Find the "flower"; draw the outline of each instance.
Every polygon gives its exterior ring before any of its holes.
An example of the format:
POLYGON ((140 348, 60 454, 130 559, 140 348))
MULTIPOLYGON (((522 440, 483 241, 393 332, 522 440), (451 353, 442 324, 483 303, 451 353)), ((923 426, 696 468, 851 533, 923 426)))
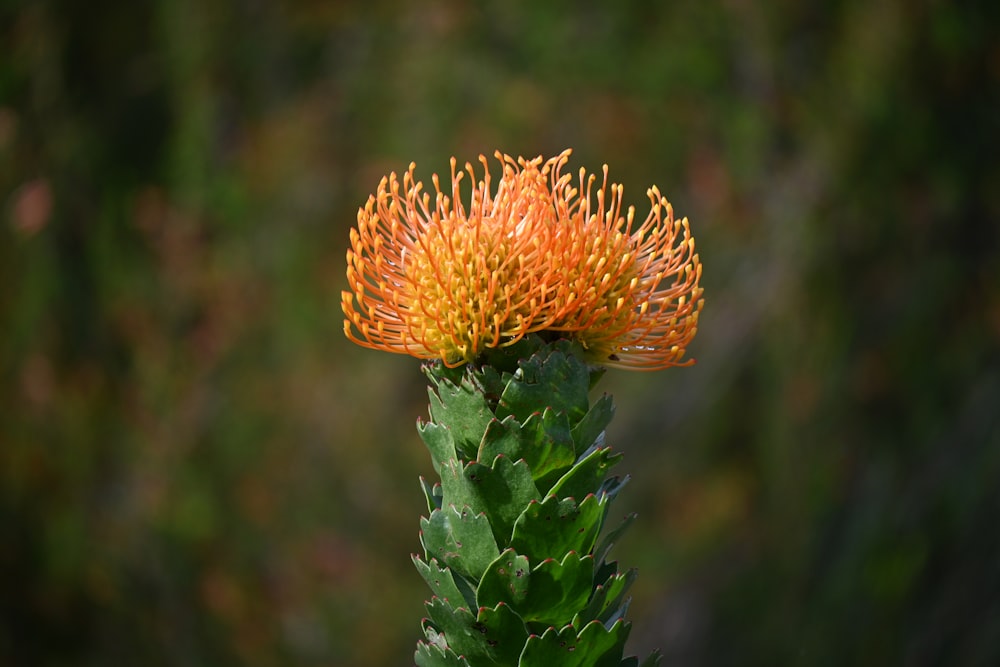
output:
POLYGON ((380 182, 377 191, 360 210, 347 255, 349 291, 342 292, 345 335, 362 346, 443 361, 448 367, 470 362, 487 349, 511 345, 532 332, 550 332, 579 341, 593 362, 606 365, 649 370, 687 363, 680 361, 696 332, 701 305, 701 265, 687 219, 674 220, 672 208, 655 186, 647 191, 652 208, 643 222, 636 227, 634 207, 622 212, 622 185, 608 183, 608 167, 604 165, 602 185, 594 192, 595 177, 580 169, 578 187, 562 170, 569 158, 569 149, 554 158, 517 159, 496 153, 503 172, 493 194, 487 158, 480 156, 485 176, 477 182, 472 164, 459 172, 452 157, 450 195, 443 191, 437 175, 433 175, 434 198, 415 177, 412 163, 401 181, 394 172, 380 182), (467 210, 460 201, 460 186, 466 172, 474 183, 467 210))

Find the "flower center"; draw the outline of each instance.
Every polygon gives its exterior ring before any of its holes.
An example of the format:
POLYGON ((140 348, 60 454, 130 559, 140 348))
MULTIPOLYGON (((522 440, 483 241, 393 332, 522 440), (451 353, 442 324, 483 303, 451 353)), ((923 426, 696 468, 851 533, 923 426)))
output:
POLYGON ((473 359, 484 347, 497 347, 510 328, 511 308, 511 288, 516 282, 515 267, 508 263, 514 238, 501 232, 503 226, 495 224, 492 218, 467 220, 455 215, 430 221, 423 236, 417 242, 405 268, 410 287, 404 293, 408 328, 413 337, 430 349, 442 350, 444 359, 450 362, 473 359))
POLYGON ((614 338, 629 327, 637 315, 634 296, 637 271, 635 258, 629 236, 619 231, 610 231, 604 228, 604 221, 593 218, 565 226, 565 233, 569 236, 561 246, 563 252, 559 258, 554 258, 565 270, 559 313, 550 329, 565 332, 578 339, 588 348, 600 347, 599 341, 614 338))

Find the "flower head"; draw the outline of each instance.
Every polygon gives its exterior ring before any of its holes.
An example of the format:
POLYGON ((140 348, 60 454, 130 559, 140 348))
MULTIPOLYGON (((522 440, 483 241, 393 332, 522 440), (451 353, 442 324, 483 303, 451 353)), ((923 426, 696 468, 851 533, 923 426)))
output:
POLYGON ((686 219, 675 220, 670 205, 654 186, 647 192, 652 208, 644 221, 636 227, 633 207, 622 213, 622 185, 609 184, 606 165, 601 186, 593 193, 596 177, 580 169, 578 188, 562 170, 569 158, 569 150, 554 158, 517 159, 497 153, 503 171, 494 194, 486 158, 480 157, 485 176, 479 182, 470 163, 460 172, 451 158, 451 191, 445 192, 435 174, 433 198, 414 177, 413 163, 400 181, 394 172, 380 182, 377 191, 360 210, 347 255, 349 290, 342 294, 346 336, 362 346, 444 361, 449 367, 471 361, 487 349, 511 345, 530 333, 550 331, 579 341, 596 363, 647 370, 679 364, 695 332, 701 307, 701 266, 686 219), (474 183, 468 209, 460 201, 460 185, 466 173, 474 183))

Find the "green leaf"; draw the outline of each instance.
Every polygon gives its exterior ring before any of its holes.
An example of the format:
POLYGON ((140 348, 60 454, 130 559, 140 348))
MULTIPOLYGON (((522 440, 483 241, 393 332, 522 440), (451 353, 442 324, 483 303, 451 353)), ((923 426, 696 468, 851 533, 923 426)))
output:
POLYGON ((429 641, 435 646, 442 649, 449 649, 460 655, 464 655, 467 661, 473 658, 453 644, 453 642, 462 643, 460 638, 475 621, 475 617, 468 608, 451 606, 446 600, 436 597, 424 603, 428 616, 423 622, 423 629, 429 641))
POLYGON ((544 560, 533 568, 529 567, 529 560, 509 548, 488 567, 481 580, 477 594, 477 603, 481 606, 493 606, 501 602, 508 603, 524 621, 558 625, 570 620, 579 609, 585 605, 592 591, 593 573, 592 556, 586 555, 581 557, 574 553, 567 554, 561 562, 551 559, 544 560))
POLYGON ((432 486, 422 475, 419 480, 427 502, 428 508, 428 512, 432 512, 436 509, 440 509, 442 502, 442 490, 440 484, 436 483, 432 486))
POLYGON ((583 498, 590 494, 595 494, 600 490, 602 483, 610 467, 617 463, 622 455, 613 453, 611 448, 596 448, 575 464, 552 488, 549 493, 563 498, 568 497, 583 498))
POLYGON ((629 625, 621 621, 608 630, 600 623, 594 622, 587 625, 578 633, 571 624, 560 629, 550 628, 541 635, 533 635, 528 638, 518 667, 619 667, 629 631, 629 625))
POLYGON ((446 463, 442 470, 442 484, 445 501, 458 506, 468 506, 475 513, 484 513, 488 516, 497 545, 508 545, 514 522, 530 501, 540 498, 527 464, 522 460, 515 462, 504 456, 497 456, 491 467, 475 461, 464 466, 458 461, 452 460, 446 463))
POLYGON ((544 350, 519 363, 520 367, 504 390, 496 410, 497 417, 501 419, 509 415, 515 415, 522 424, 532 414, 548 407, 557 412, 565 412, 571 423, 575 424, 587 413, 589 404, 589 372, 585 363, 575 356, 553 348, 548 353, 544 350))
POLYGON ((549 408, 529 416, 522 426, 512 414, 501 421, 492 421, 483 438, 477 457, 479 461, 493 461, 495 457, 502 454, 514 460, 524 459, 530 468, 533 479, 537 481, 561 473, 572 465, 576 457, 570 432, 568 419, 564 413, 557 413, 549 408))
POLYGON ((567 553, 562 562, 552 559, 548 559, 541 562, 532 570, 529 583, 528 609, 523 616, 527 620, 531 620, 552 625, 562 623, 571 618, 586 602, 592 590, 593 576, 593 561, 590 555, 580 556, 574 553, 567 553))
POLYGON ((464 657, 470 665, 493 664, 514 665, 527 639, 527 632, 523 622, 511 608, 502 603, 491 608, 480 608, 476 617, 466 608, 454 608, 435 597, 425 605, 434 628, 429 628, 425 623, 425 632, 437 628, 439 645, 443 643, 456 654, 464 657))
POLYGON ((483 369, 493 368, 498 369, 501 373, 509 376, 517 370, 519 363, 537 353, 548 348, 549 344, 536 334, 531 334, 510 345, 498 348, 491 348, 486 350, 477 361, 476 366, 483 369))
POLYGON ((592 364, 588 364, 589 380, 589 388, 592 390, 607 371, 607 367, 592 364))
POLYGON ((431 455, 434 469, 439 474, 443 462, 458 457, 451 430, 447 426, 431 422, 418 421, 417 428, 418 434, 425 444, 431 455))
POLYGON ((436 424, 447 427, 450 431, 458 457, 468 460, 474 459, 484 432, 494 417, 483 393, 479 391, 467 380, 458 385, 446 380, 440 380, 435 387, 428 390, 430 405, 431 420, 436 424))
POLYGON ((599 566, 603 564, 609 552, 616 542, 637 517, 637 513, 631 513, 625 517, 620 525, 606 534, 605 535, 594 550, 595 562, 599 566))
POLYGON ((477 364, 469 364, 465 367, 467 371, 466 380, 478 391, 483 394, 490 408, 494 413, 504 389, 513 377, 513 372, 518 368, 515 360, 507 366, 502 367, 488 364, 483 365, 477 364), (504 369, 509 366, 509 370, 504 369))
POLYGON ((429 519, 421 518, 421 539, 428 558, 434 557, 462 575, 478 580, 488 565, 498 557, 499 551, 488 520, 484 514, 475 512, 464 505, 460 511, 453 503, 441 509, 433 511, 429 519))
POLYGON ((475 629, 480 632, 481 638, 487 645, 491 656, 498 665, 512 665, 516 663, 522 651, 528 635, 524 622, 509 606, 500 602, 495 608, 485 607, 480 608, 475 629))
POLYGON ((572 429, 572 437, 575 444, 575 450, 578 455, 594 445, 600 446, 603 442, 603 437, 606 429, 614 415, 615 407, 611 397, 605 394, 593 404, 588 412, 572 429))
POLYGON ((436 559, 432 558, 427 562, 423 561, 417 554, 410 557, 416 568, 431 589, 433 595, 448 601, 453 606, 460 606, 464 603, 468 604, 457 585, 450 569, 439 567, 436 559))
POLYGON ((480 580, 477 592, 477 605, 485 607, 491 607, 503 602, 513 606, 523 617, 522 608, 527 598, 530 574, 530 564, 527 557, 518 555, 513 549, 507 549, 488 567, 480 580))
POLYGON ((631 597, 625 599, 619 604, 610 606, 606 612, 597 621, 602 623, 605 627, 610 628, 616 623, 623 621, 631 602, 631 597))
POLYGON ((525 451, 521 454, 532 470, 532 475, 540 488, 547 488, 567 470, 573 465, 576 457, 574 445, 570 432, 569 420, 566 413, 547 408, 540 413, 533 413, 522 425, 525 451))
POLYGON ((625 573, 613 573, 602 583, 597 585, 587 605, 573 620, 574 626, 579 627, 596 620, 605 624, 623 604, 627 592, 637 577, 637 570, 634 568, 625 573))
POLYGON ((523 457, 522 452, 525 448, 522 442, 524 437, 521 432, 521 426, 514 416, 509 416, 501 420, 493 420, 487 427, 482 439, 476 458, 480 461, 492 461, 499 455, 504 455, 515 461, 523 457))
POLYGON ((590 553, 600 529, 605 510, 604 503, 592 494, 579 503, 573 498, 560 499, 556 496, 549 496, 542 502, 531 502, 515 523, 510 546, 520 554, 527 555, 534 563, 546 558, 561 559, 567 552, 590 553))
POLYGON ((467 366, 461 366, 450 368, 446 366, 439 360, 425 362, 421 366, 421 370, 435 386, 443 381, 447 381, 458 386, 467 375, 467 366))
POLYGON ((442 648, 436 645, 421 641, 418 643, 414 658, 415 664, 419 667, 470 667, 468 661, 463 657, 458 656, 451 650, 447 648, 442 648))
POLYGON ((605 480, 601 485, 596 495, 600 498, 607 498, 610 502, 631 479, 628 474, 621 478, 617 477, 613 477, 605 480))

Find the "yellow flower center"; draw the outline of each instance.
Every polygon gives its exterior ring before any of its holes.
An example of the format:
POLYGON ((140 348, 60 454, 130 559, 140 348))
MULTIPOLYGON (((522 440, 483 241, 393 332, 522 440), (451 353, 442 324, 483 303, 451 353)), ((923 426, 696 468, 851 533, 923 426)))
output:
POLYGON ((399 305, 404 315, 408 335, 429 350, 435 350, 447 364, 470 361, 486 349, 510 345, 528 333, 542 329, 550 319, 545 309, 553 265, 542 265, 547 240, 553 234, 555 214, 545 176, 536 169, 517 171, 505 164, 505 176, 495 196, 490 193, 488 181, 474 187, 470 210, 452 209, 452 200, 439 195, 432 210, 429 199, 423 200, 425 215, 412 220, 418 228, 408 253, 401 257, 403 277, 399 290, 399 305))
POLYGON ((629 253, 628 238, 619 231, 610 236, 592 232, 587 228, 597 226, 586 222, 581 228, 575 229, 560 260, 567 269, 565 284, 565 303, 553 328, 572 330, 598 329, 606 332, 608 328, 630 318, 632 307, 632 296, 630 287, 635 271, 634 257, 629 253))
POLYGON ((492 347, 497 345, 507 329, 509 290, 513 281, 507 260, 510 255, 511 238, 497 235, 497 228, 490 219, 473 222, 451 215, 432 224, 418 241, 404 269, 408 282, 402 294, 402 304, 407 308, 409 332, 428 348, 442 351, 444 358, 451 362, 471 359, 483 346, 492 347))

